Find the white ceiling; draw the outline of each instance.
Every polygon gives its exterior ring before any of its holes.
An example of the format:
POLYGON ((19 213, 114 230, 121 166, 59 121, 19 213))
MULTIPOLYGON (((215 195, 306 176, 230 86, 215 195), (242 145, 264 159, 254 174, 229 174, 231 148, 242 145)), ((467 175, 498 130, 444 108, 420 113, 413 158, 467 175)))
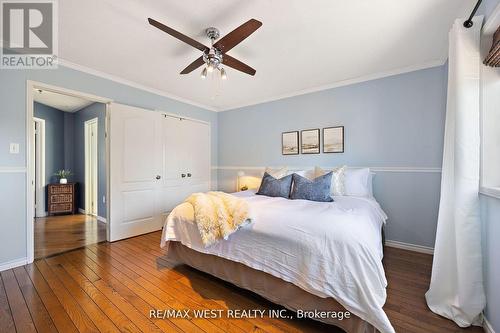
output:
POLYGON ((265 0, 213 1, 191 0, 176 1, 132 0, 66 0, 59 2, 59 55, 63 60, 139 84, 214 110, 224 110, 333 86, 344 81, 360 80, 442 64, 447 57, 447 36, 454 18, 467 16, 474 5, 476 0, 311 0, 265 0), (219 28, 223 36, 252 17, 263 22, 263 26, 228 53, 256 69, 255 78, 229 68, 227 81, 210 84, 210 80, 200 80, 199 70, 182 76, 178 73, 200 55, 200 51, 179 41, 148 24, 149 16, 207 45, 209 41, 204 35, 204 28, 211 26, 219 28))
POLYGON ((84 99, 76 97, 53 92, 45 90, 34 89, 33 93, 33 97, 34 101, 54 108, 62 111, 69 112, 75 112, 81 109, 94 103, 95 102, 84 99))

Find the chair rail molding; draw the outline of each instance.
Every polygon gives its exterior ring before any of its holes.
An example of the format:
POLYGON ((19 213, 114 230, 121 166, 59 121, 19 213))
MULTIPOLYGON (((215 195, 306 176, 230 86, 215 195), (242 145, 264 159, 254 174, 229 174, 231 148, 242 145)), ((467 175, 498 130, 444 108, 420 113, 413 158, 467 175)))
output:
MULTIPOLYGON (((371 171, 376 172, 395 172, 418 173, 441 173, 442 167, 368 167, 371 171)), ((211 169, 220 170, 253 170, 262 171, 267 167, 259 166, 216 166, 211 169)), ((294 166, 287 168, 291 171, 301 170, 305 169, 314 168, 314 166, 294 166)), ((366 168, 362 166, 354 166, 352 167, 348 167, 349 169, 353 169, 366 168)), ((324 166, 325 169, 332 169, 337 166, 324 166)), ((277 168, 281 166, 275 167, 277 168)))
POLYGON ((20 167, 1 166, 0 167, 0 173, 25 173, 27 170, 27 168, 23 166, 21 167, 20 167))

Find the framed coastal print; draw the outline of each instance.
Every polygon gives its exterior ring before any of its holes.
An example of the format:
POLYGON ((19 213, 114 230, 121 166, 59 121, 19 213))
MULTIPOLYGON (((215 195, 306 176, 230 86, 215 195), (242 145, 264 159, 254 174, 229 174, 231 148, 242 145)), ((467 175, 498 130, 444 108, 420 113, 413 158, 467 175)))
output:
POLYGON ((295 155, 299 154, 299 133, 298 131, 295 131, 291 132, 286 132, 282 133, 282 155, 295 155))
POLYGON ((304 154, 319 154, 320 152, 320 130, 318 129, 312 129, 310 130, 305 130, 301 131, 301 153, 304 154))
POLYGON ((335 127, 323 128, 323 153, 344 153, 344 126, 339 126, 335 127))

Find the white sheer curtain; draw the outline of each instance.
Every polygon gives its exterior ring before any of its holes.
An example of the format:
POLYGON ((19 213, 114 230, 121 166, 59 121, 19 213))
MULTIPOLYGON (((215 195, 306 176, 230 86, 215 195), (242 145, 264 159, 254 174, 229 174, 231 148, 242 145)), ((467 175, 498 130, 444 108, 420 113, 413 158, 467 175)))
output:
POLYGON ((483 17, 475 17, 473 27, 466 29, 463 25, 463 20, 456 20, 449 34, 449 65, 448 90, 440 200, 438 223, 430 289, 426 294, 427 304, 433 312, 453 320, 462 328, 474 324, 481 324, 481 313, 485 305, 482 273, 481 232, 479 205, 480 145, 480 33, 483 17))

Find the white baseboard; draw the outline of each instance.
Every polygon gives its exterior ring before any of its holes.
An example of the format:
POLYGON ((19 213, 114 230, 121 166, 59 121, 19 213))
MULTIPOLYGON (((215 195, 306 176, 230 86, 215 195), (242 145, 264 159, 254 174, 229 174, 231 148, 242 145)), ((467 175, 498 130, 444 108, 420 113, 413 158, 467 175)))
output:
MULTIPOLYGON (((107 219, 103 217, 99 216, 91 215, 94 216, 95 216, 98 221, 105 223, 107 222, 107 219)), ((85 210, 81 208, 78 209, 79 213, 87 215, 85 214, 87 214, 85 210)))
POLYGON ((386 246, 396 248, 412 251, 421 253, 430 254, 432 255, 434 252, 434 248, 418 245, 412 244, 396 241, 390 240, 386 240, 385 243, 386 246))
POLYGON ((483 328, 485 332, 486 333, 495 333, 495 332, 491 324, 484 315, 483 317, 484 321, 483 322, 483 328))
POLYGON ((17 259, 2 263, 0 263, 0 272, 3 271, 17 267, 22 266, 27 264, 27 258, 19 258, 21 259, 17 259))

